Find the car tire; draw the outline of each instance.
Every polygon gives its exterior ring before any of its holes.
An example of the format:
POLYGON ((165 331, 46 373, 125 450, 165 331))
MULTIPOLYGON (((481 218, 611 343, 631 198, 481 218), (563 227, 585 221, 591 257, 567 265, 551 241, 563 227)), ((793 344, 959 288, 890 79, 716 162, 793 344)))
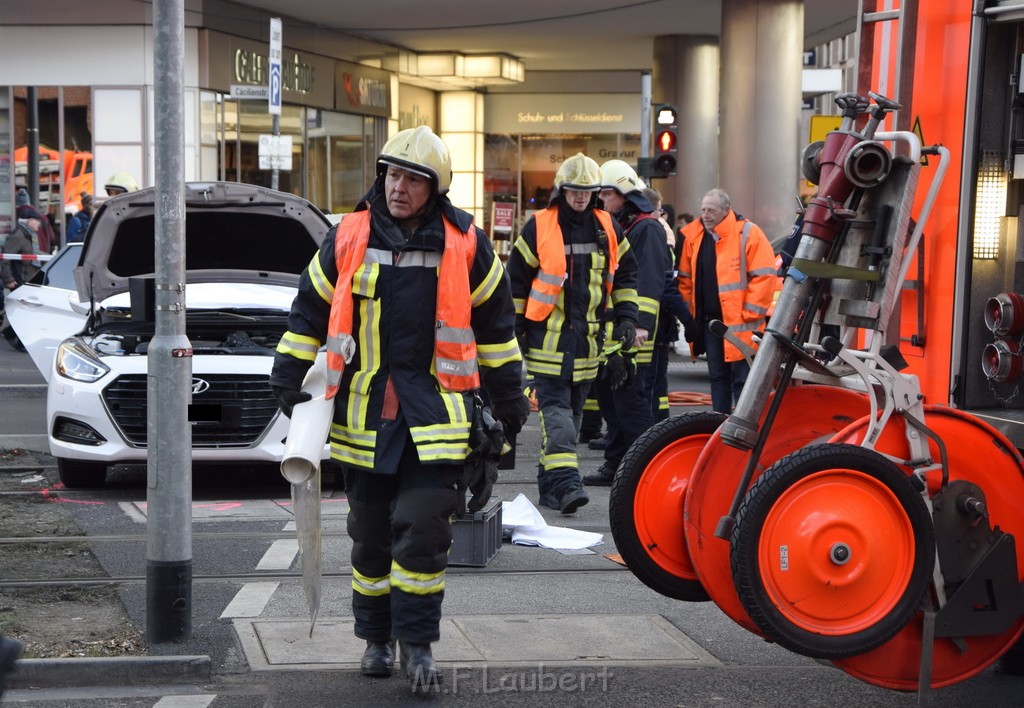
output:
POLYGON ((66 488, 95 487, 103 486, 105 482, 107 469, 106 463, 90 462, 61 458, 57 458, 59 478, 66 488))

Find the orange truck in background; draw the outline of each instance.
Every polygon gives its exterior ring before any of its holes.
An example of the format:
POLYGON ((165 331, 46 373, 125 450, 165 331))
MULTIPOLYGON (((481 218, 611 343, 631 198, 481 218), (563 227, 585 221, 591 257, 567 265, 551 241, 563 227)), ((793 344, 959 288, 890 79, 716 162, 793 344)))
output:
MULTIPOLYGON (((49 213, 57 219, 62 219, 64 215, 77 213, 81 208, 81 192, 94 193, 94 177, 92 167, 92 152, 68 150, 61 151, 41 146, 39 151, 39 208, 49 213), (58 211, 57 206, 63 203, 63 212, 58 211), (60 181, 62 167, 64 182, 62 186, 60 181)), ((24 146, 14 150, 15 168, 15 179, 17 187, 28 187, 28 148, 24 146)))

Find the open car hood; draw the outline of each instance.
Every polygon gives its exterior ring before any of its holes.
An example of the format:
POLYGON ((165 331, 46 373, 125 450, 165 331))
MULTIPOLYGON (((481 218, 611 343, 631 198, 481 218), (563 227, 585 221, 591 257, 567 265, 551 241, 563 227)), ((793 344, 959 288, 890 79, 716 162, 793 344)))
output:
MULTIPOLYGON (((331 226, 326 217, 311 203, 297 196, 253 185, 230 182, 198 182, 185 184, 185 253, 186 282, 256 283, 297 287, 299 279, 331 226)), ((112 295, 128 291, 129 277, 155 276, 156 193, 153 187, 108 198, 96 212, 74 277, 80 300, 100 302, 112 295)))

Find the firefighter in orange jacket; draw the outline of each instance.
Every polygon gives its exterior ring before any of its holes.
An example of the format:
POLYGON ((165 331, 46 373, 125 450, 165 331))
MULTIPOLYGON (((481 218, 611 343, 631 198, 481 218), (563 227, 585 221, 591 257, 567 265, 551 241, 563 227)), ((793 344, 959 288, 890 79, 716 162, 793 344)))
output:
MULTIPOLYGON (((601 325, 606 309, 613 309, 616 327, 634 332, 637 313, 635 282, 637 265, 616 223, 608 213, 596 208, 597 191, 600 187, 600 171, 595 160, 581 153, 565 159, 555 174, 552 205, 528 219, 507 262, 517 317, 517 334, 521 339, 528 372, 533 378, 540 410, 542 445, 538 473, 540 504, 570 515, 590 500, 579 475, 576 449, 585 399, 598 372, 604 341, 601 325)), ((622 364, 621 373, 626 374, 621 355, 615 355, 622 364)))
POLYGON ((738 399, 749 370, 749 365, 737 347, 710 332, 708 325, 713 319, 721 320, 735 336, 752 348, 754 332, 763 330, 772 301, 777 273, 773 248, 760 228, 734 212, 728 195, 722 189, 712 189, 702 199, 700 220, 687 225, 682 232, 685 238, 678 274, 679 289, 694 315, 698 326, 691 350, 694 356, 705 353, 707 357, 713 411, 729 414, 738 399))
POLYGON ((360 667, 365 676, 391 676, 398 640, 402 667, 414 689, 431 690, 441 682, 429 645, 438 640, 448 554, 452 539, 450 518, 456 511, 470 432, 474 390, 484 385, 495 417, 504 424, 507 436, 514 436, 530 414, 521 384, 521 356, 514 333, 514 312, 506 274, 485 233, 472 225, 472 216, 453 206, 446 196, 452 177, 448 147, 428 128, 423 126, 399 132, 387 142, 377 160, 377 179, 356 210, 329 232, 301 279, 285 333, 278 346, 271 381, 284 413, 309 396, 299 386, 322 345, 328 345, 328 396, 336 391, 330 439, 331 457, 342 464, 350 509, 346 523, 352 542, 354 632, 368 643, 360 667))

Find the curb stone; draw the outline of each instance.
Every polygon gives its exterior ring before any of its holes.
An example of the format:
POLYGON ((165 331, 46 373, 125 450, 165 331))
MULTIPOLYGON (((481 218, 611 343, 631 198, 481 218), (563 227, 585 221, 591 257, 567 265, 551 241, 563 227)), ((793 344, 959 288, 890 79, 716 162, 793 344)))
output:
POLYGON ((16 661, 14 671, 7 676, 7 689, 48 688, 115 685, 134 685, 209 682, 211 675, 211 658, 207 655, 186 655, 182 656, 153 656, 94 658, 28 659, 16 661))

